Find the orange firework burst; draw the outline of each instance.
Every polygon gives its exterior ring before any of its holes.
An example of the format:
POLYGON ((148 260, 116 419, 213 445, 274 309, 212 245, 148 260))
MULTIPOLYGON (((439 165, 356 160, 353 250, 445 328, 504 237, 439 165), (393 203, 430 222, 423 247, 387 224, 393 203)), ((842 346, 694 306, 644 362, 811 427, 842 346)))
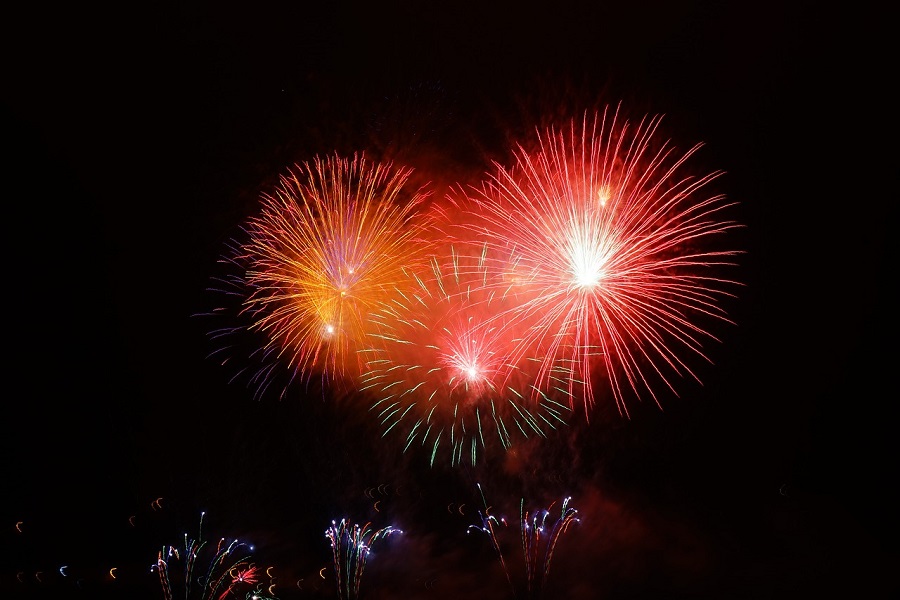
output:
POLYGON ((552 398, 570 392, 563 383, 571 374, 552 372, 548 377, 556 383, 544 392, 533 388, 534 363, 529 356, 514 362, 509 355, 521 333, 503 321, 513 302, 489 271, 484 255, 459 255, 452 246, 446 253, 434 256, 429 271, 410 271, 411 285, 397 292, 372 315, 377 328, 370 348, 365 350, 366 368, 361 378, 362 389, 377 398, 373 407, 386 434, 396 429, 406 432, 406 450, 415 444, 430 448, 431 465, 441 447, 448 447, 452 465, 468 461, 475 465, 479 452, 494 443, 509 449, 515 438, 544 433, 566 421, 569 402, 559 403, 552 398))
POLYGON ((297 165, 282 177, 274 194, 263 194, 261 214, 251 219, 246 229, 249 240, 239 247, 237 262, 245 268, 241 280, 247 292, 242 311, 250 317, 249 330, 265 334, 266 344, 263 354, 276 357, 294 372, 308 373, 318 371, 335 376, 353 372, 357 368, 356 345, 365 338, 369 312, 395 285, 404 268, 426 258, 427 239, 421 234, 428 220, 420 210, 429 193, 422 188, 410 192, 405 189, 411 169, 396 168, 390 163, 373 163, 360 154, 351 158, 332 156, 297 165))
POLYGON ((465 201, 475 217, 461 227, 473 233, 496 254, 512 256, 507 269, 521 285, 523 300, 512 312, 529 324, 515 355, 540 357, 545 367, 535 387, 561 362, 569 363, 583 387, 586 412, 594 403, 591 371, 601 364, 620 412, 626 416, 625 391, 648 392, 659 405, 656 387, 661 384, 674 391, 673 376, 696 376, 682 354, 705 357, 702 340, 717 339, 703 324, 711 319, 729 322, 721 303, 737 283, 721 274, 739 252, 715 246, 722 235, 740 225, 722 216, 733 203, 705 191, 720 173, 696 177, 684 172, 686 164, 700 146, 679 154, 668 142, 655 139, 661 117, 645 117, 635 126, 610 108, 557 128, 552 126, 539 133, 533 152, 517 145, 513 168, 498 166, 492 178, 465 201))

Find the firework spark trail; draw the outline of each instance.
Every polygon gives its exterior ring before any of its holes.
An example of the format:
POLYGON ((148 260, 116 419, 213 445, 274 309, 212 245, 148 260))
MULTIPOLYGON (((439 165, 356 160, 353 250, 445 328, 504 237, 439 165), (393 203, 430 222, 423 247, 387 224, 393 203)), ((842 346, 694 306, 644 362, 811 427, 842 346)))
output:
POLYGON ((535 391, 532 384, 537 365, 528 357, 515 364, 509 360, 509 348, 513 348, 520 333, 497 318, 511 306, 507 291, 487 282, 497 276, 489 271, 483 254, 460 255, 452 245, 444 253, 433 256, 429 271, 408 271, 410 286, 395 289, 389 300, 371 314, 375 328, 370 346, 362 351, 366 364, 360 380, 360 390, 376 398, 372 407, 382 426, 384 436, 396 429, 406 433, 405 451, 415 444, 430 448, 431 465, 444 443, 449 448, 451 464, 476 463, 480 452, 495 443, 508 450, 515 438, 542 435, 565 423, 569 413, 566 382, 570 373, 552 372, 553 388, 535 391))
POLYGON ((159 576, 161 588, 162 589, 165 600, 173 600, 173 593, 168 572, 168 564, 164 557, 164 550, 158 553, 156 565, 156 570, 159 576))
POLYGON ((499 519, 490 514, 490 508, 487 503, 480 483, 476 483, 482 500, 483 509, 478 511, 481 523, 474 525, 470 525, 467 531, 467 533, 473 530, 479 531, 487 535, 497 556, 505 576, 514 596, 515 594, 515 587, 501 549, 497 533, 497 527, 501 525, 506 526, 505 520, 499 519))
POLYGON ((645 117, 636 126, 608 109, 561 129, 551 127, 539 133, 535 152, 518 145, 513 169, 496 164, 496 173, 481 188, 469 190, 468 206, 475 206, 477 214, 461 225, 498 255, 509 254, 517 278, 532 294, 515 309, 517 317, 532 322, 516 353, 543 358, 545 378, 551 366, 568 361, 582 386, 586 416, 594 402, 592 368, 601 361, 620 414, 627 416, 626 388, 638 396, 647 391, 659 406, 656 386, 662 384, 675 393, 672 376, 698 378, 678 352, 683 351, 708 361, 701 341, 718 339, 700 323, 705 320, 730 322, 721 304, 738 282, 719 276, 719 270, 734 266, 733 257, 741 252, 714 246, 724 234, 741 225, 722 216, 732 204, 721 195, 706 196, 705 189, 721 172, 698 177, 682 173, 700 145, 679 156, 669 142, 656 140, 661 117, 645 117))
POLYGON ((523 497, 520 504, 520 522, 523 550, 526 568, 526 586, 528 597, 533 598, 539 597, 546 588, 551 563, 556 546, 562 534, 566 532, 569 526, 578 520, 576 516, 577 511, 569 506, 570 497, 563 501, 559 515, 547 532, 547 521, 552 507, 529 514, 525 509, 525 502, 523 497), (540 577, 536 585, 536 579, 539 566, 542 566, 540 577))
POLYGON ((180 551, 171 545, 158 552, 155 568, 159 576, 161 586, 165 600, 174 600, 174 588, 170 577, 169 564, 172 560, 184 561, 184 569, 182 574, 184 594, 181 600, 210 600, 219 594, 218 600, 222 600, 240 584, 251 585, 258 582, 257 567, 249 562, 249 555, 232 558, 238 550, 247 545, 236 540, 226 544, 225 537, 220 540, 204 574, 197 578, 194 573, 197 560, 207 543, 202 538, 202 529, 205 513, 201 513, 200 525, 197 539, 189 539, 186 533, 184 537, 184 549, 180 551), (193 587, 195 583, 199 584, 198 588, 193 587))
POLYGON ((385 527, 377 530, 372 529, 370 522, 362 526, 355 524, 351 526, 345 518, 338 523, 333 521, 331 526, 325 532, 332 549, 335 578, 339 596, 343 600, 358 600, 361 580, 369 553, 376 542, 402 531, 392 526, 385 527))
MULTIPOLYGON (((264 335, 265 347, 255 353, 265 358, 258 380, 266 383, 274 369, 284 365, 289 372, 306 376, 313 372, 325 373, 333 380, 356 369, 356 345, 365 338, 368 311, 402 275, 402 268, 415 264, 430 242, 422 232, 428 226, 424 211, 420 211, 430 194, 423 188, 409 192, 407 182, 412 170, 370 161, 360 153, 350 158, 331 156, 300 164, 281 177, 274 194, 262 194, 260 214, 248 220, 245 228, 246 240, 234 244, 224 260, 234 271, 220 281, 225 295, 242 295, 241 317, 249 320, 248 330, 264 335)), ((212 334, 224 338, 236 331, 224 328, 212 334)))
MULTIPOLYGON (((551 564, 555 550, 560 538, 568 529, 571 524, 578 521, 576 510, 568 505, 571 498, 564 498, 558 516, 551 526, 547 522, 553 506, 530 513, 525 510, 525 498, 520 500, 520 530, 525 569, 525 595, 530 600, 540 598, 546 589, 551 564)), ((506 526, 506 522, 491 515, 480 482, 477 486, 485 509, 479 510, 480 524, 469 526, 468 531, 477 530, 487 535, 497 556, 514 596, 518 595, 501 548, 498 532, 498 525, 506 526)))

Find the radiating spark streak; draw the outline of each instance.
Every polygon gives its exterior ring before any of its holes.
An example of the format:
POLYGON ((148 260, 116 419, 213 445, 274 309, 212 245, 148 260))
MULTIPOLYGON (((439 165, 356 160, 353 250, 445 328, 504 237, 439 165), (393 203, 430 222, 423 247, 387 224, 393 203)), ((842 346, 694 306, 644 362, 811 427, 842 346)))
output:
POLYGON ((18 521, 15 526, 16 529, 18 533, 22 533, 23 531, 22 526, 24 523, 24 521, 18 521))
POLYGON ((535 389, 544 389, 552 367, 563 361, 584 384, 582 396, 586 413, 595 402, 593 386, 598 362, 621 414, 627 415, 626 388, 638 396, 645 391, 660 403, 656 388, 661 385, 675 393, 673 376, 699 378, 681 353, 709 360, 703 348, 703 340, 719 341, 705 325, 706 321, 730 323, 722 304, 740 283, 719 274, 733 265, 737 251, 722 247, 721 238, 740 225, 724 216, 733 203, 705 191, 721 173, 697 177, 684 173, 699 144, 679 156, 667 141, 656 141, 660 117, 647 117, 634 127, 614 109, 540 132, 534 152, 518 145, 512 169, 498 164, 491 179, 458 204, 471 215, 460 227, 488 246, 495 256, 510 255, 506 267, 517 286, 519 302, 512 315, 529 323, 514 355, 540 357, 544 366, 535 389))
POLYGON ((219 596, 218 600, 223 600, 232 593, 233 589, 239 584, 243 584, 252 585, 258 583, 259 579, 258 567, 254 565, 250 565, 246 567, 233 567, 228 570, 228 575, 233 579, 219 596))

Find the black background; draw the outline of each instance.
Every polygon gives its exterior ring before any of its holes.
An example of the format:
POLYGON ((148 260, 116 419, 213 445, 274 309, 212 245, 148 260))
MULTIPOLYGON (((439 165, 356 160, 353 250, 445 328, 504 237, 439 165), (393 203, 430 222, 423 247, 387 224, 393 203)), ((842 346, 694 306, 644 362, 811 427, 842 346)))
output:
MULTIPOLYGON (((366 598, 505 598, 511 593, 486 538, 469 536, 481 482, 490 505, 516 520, 520 498, 541 507, 570 494, 583 520, 559 541, 546 598, 792 598, 823 594, 884 599, 898 592, 893 373, 894 307, 886 297, 897 264, 888 257, 889 208, 895 203, 892 107, 880 26, 888 17, 860 6, 836 13, 817 4, 692 2, 668 3, 384 3, 210 5, 34 6, 9 9, 3 20, 3 102, 6 331, 0 586, 4 598, 163 598, 151 568, 161 547, 195 535, 204 510, 204 537, 248 538, 279 599, 334 597, 325 527, 340 518, 402 528, 369 562, 362 586, 366 598), (590 421, 475 468, 428 467, 425 455, 399 455, 358 402, 329 402, 327 389, 258 399, 210 357, 208 287, 225 244, 288 165, 323 153, 365 151, 398 159, 444 184, 475 175, 513 139, 563 107, 588 108, 621 101, 632 113, 664 113, 664 125, 681 148, 702 140, 701 165, 726 171, 722 184, 747 226, 734 239, 745 250, 738 278, 747 285, 729 311, 738 326, 723 329, 700 387, 686 382, 679 398, 637 404, 627 422, 602 400, 590 421)), ((507 551, 514 579, 521 580, 514 526, 507 551)))

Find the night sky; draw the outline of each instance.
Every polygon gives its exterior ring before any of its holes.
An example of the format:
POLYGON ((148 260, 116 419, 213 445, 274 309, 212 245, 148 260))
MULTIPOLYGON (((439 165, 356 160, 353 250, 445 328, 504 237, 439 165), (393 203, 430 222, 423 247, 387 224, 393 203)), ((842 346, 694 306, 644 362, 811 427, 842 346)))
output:
POLYGON ((517 525, 520 503, 542 509, 569 496, 581 519, 561 536, 541 598, 675 599, 887 598, 898 594, 896 388, 892 374, 895 313, 887 295, 897 263, 888 257, 888 209, 897 198, 887 162, 894 121, 877 12, 833 13, 812 2, 736 4, 692 1, 673 3, 452 3, 283 3, 224 8, 216 3, 94 7, 79 4, 12 8, 3 19, 3 103, 6 327, 0 585, 2 598, 165 598, 153 566, 160 550, 197 536, 203 510, 203 538, 252 542, 254 563, 270 570, 261 580, 278 599, 336 598, 325 531, 334 518, 404 530, 376 545, 362 578, 363 599, 527 598, 517 525), (705 143, 694 164, 726 173, 719 182, 745 226, 731 238, 745 253, 734 276, 745 284, 727 310, 736 325, 717 327, 709 364, 696 365, 703 385, 684 378, 660 402, 632 398, 630 419, 622 418, 601 385, 589 421, 577 410, 570 426, 491 455, 476 466, 428 465, 428 454, 381 435, 364 399, 315 383, 261 396, 213 358, 211 281, 223 251, 288 166, 321 155, 362 151, 415 168, 416 176, 440 186, 479 179, 513 140, 556 116, 621 102, 633 114, 664 114, 664 128, 679 148, 705 143), (493 514, 508 517, 500 535, 515 597, 486 535, 466 531, 479 521, 479 483, 493 514))

